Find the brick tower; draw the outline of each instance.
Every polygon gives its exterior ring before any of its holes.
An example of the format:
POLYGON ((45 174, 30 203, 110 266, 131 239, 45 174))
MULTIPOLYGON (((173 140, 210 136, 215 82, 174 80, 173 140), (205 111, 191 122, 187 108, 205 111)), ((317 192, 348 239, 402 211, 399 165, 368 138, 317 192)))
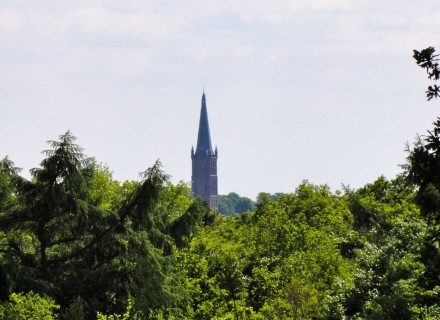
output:
POLYGON ((217 148, 213 152, 211 142, 205 94, 203 91, 199 127, 197 145, 195 152, 193 146, 191 150, 192 168, 192 188, 195 198, 200 197, 206 200, 212 210, 217 211, 218 209, 218 193, 217 188, 218 184, 217 179, 217 164, 218 152, 217 148))

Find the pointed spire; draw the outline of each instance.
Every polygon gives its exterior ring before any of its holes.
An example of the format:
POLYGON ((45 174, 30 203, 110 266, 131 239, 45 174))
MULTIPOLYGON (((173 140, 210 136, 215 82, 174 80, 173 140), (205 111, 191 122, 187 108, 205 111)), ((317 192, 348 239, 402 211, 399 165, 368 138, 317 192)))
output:
POLYGON ((211 155, 213 154, 210 135, 207 110, 206 103, 206 99, 204 91, 203 91, 200 116, 199 127, 198 137, 196 150, 196 154, 211 155))

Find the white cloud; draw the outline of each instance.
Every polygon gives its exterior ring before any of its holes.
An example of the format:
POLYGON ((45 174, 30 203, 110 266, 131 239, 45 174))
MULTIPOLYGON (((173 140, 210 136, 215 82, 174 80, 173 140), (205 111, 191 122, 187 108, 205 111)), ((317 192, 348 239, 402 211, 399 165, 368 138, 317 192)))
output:
POLYGON ((0 10, 0 30, 4 32, 5 31, 12 31, 17 30, 20 26, 20 20, 18 15, 14 10, 10 9, 2 9, 4 10, 0 10))
POLYGON ((178 17, 161 13, 151 12, 146 11, 142 12, 116 12, 102 6, 95 6, 71 12, 64 16, 57 19, 56 26, 68 36, 71 33, 81 33, 84 37, 91 36, 94 38, 103 38, 108 41, 113 40, 120 41, 122 46, 129 39, 133 39, 143 43, 153 43, 157 41, 167 40, 175 36, 176 30, 182 25, 182 20, 178 17))

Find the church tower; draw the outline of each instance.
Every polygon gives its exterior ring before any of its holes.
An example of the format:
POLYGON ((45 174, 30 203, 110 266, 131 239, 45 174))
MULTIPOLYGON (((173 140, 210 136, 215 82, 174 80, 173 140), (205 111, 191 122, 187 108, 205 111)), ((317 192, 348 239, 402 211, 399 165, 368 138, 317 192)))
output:
POLYGON ((195 198, 200 197, 206 200, 212 210, 217 211, 218 209, 218 193, 217 188, 218 184, 217 179, 217 164, 218 152, 216 147, 215 153, 212 148, 210 134, 207 111, 205 93, 203 92, 201 107, 197 145, 195 152, 193 147, 191 151, 192 167, 192 188, 195 198))

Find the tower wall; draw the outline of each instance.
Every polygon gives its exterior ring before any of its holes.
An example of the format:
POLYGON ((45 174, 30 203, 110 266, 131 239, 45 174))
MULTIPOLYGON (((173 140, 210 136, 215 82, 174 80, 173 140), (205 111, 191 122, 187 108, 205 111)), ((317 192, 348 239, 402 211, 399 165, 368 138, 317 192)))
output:
POLYGON ((214 210, 218 210, 218 195, 217 158, 217 154, 213 155, 192 155, 192 190, 194 194, 195 198, 200 197, 206 200, 210 208, 214 210))

